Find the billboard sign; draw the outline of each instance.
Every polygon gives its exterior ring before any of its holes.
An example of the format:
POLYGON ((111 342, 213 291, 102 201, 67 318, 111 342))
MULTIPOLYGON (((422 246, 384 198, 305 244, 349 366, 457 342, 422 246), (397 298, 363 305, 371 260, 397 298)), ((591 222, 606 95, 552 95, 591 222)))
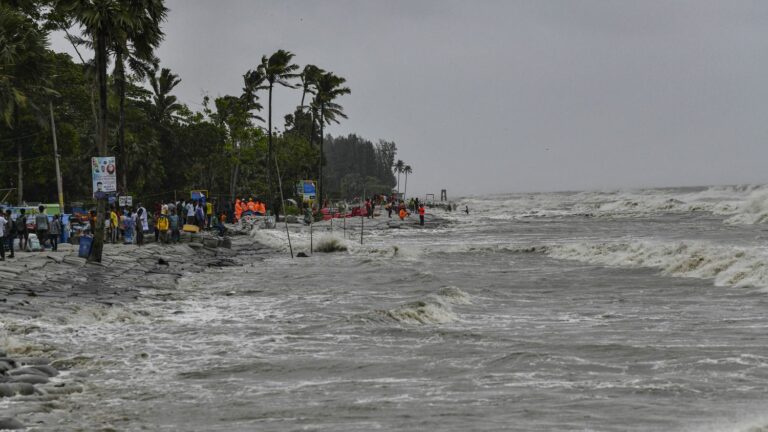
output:
POLYGON ((117 189, 115 157, 92 157, 91 164, 93 191, 93 196, 96 198, 103 198, 106 194, 116 192, 117 189))
POLYGON ((303 197, 303 201, 305 202, 316 199, 316 188, 315 184, 313 180, 304 180, 300 182, 300 192, 303 197))

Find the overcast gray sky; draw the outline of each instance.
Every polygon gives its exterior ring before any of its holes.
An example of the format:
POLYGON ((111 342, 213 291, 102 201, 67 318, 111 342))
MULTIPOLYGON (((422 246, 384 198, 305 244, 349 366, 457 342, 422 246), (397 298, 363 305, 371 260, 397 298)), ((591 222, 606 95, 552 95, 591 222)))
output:
MULTIPOLYGON (((163 63, 183 78, 176 94, 193 109, 199 109, 203 93, 215 96, 240 93, 243 72, 257 65, 261 56, 281 48, 293 51, 300 66, 310 62, 347 78, 353 93, 340 99, 350 119, 328 129, 333 135, 355 133, 375 141, 380 138, 396 141, 400 157, 414 168, 408 186, 411 193, 437 193, 445 187, 451 195, 521 191, 608 189, 646 186, 765 183, 768 176, 768 1, 539 1, 362 1, 333 1, 171 0, 169 17, 164 26, 167 37, 158 53, 163 63)), ((276 89, 276 118, 282 119, 300 100, 299 90, 276 89)), ((52 41, 53 48, 67 50, 67 44, 57 34, 52 41)))

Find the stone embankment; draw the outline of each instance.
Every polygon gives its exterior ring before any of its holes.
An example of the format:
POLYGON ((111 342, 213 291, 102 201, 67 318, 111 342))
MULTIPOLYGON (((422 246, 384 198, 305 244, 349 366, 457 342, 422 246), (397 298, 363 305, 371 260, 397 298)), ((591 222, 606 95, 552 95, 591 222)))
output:
MULTIPOLYGON (((151 243, 141 247, 133 245, 105 244, 102 263, 87 263, 85 259, 77 257, 77 245, 61 244, 57 252, 16 252, 15 258, 0 262, 0 331, 14 338, 23 337, 25 331, 15 328, 15 323, 64 314, 74 314, 84 306, 102 306, 106 308, 130 302, 140 298, 169 298, 177 286, 177 281, 185 274, 200 272, 208 268, 238 265, 260 259, 259 255, 268 254, 269 250, 252 242, 248 235, 222 238, 211 237, 207 239, 170 245, 151 243)), ((0 338, 0 403, 7 398, 22 398, 22 404, 32 410, 44 405, 46 401, 68 394, 82 391, 81 383, 70 377, 70 369, 77 367, 77 359, 59 358, 57 346, 38 345, 34 353, 0 338)), ((15 412, 0 412, 0 430, 25 428, 23 424, 13 417, 15 412)), ((235 229, 232 234, 242 233, 235 229)))

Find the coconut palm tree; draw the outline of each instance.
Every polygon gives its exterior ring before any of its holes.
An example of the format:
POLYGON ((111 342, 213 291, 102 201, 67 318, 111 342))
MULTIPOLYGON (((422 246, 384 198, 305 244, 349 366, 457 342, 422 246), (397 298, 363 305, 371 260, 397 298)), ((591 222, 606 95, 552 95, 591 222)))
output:
MULTIPOLYGON (((122 172, 122 190, 127 192, 127 165, 125 149, 125 116, 126 84, 126 63, 137 79, 144 80, 156 66, 159 61, 154 54, 154 49, 158 47, 163 38, 163 34, 159 26, 141 25, 143 31, 129 34, 125 31, 117 31, 117 36, 112 42, 112 48, 115 58, 115 65, 113 75, 119 102, 117 156, 118 171, 122 172)), ((157 9, 164 8, 161 1, 153 0, 145 2, 149 7, 157 9)), ((150 14, 139 16, 139 19, 147 19, 150 14)), ((154 11, 152 15, 160 13, 160 11, 154 11)))
POLYGON ((273 89, 276 84, 290 88, 295 88, 289 81, 298 75, 294 72, 300 67, 292 62, 294 54, 288 51, 280 49, 268 57, 263 55, 260 65, 257 68, 267 82, 266 87, 268 90, 268 153, 267 162, 268 196, 269 202, 273 209, 278 209, 273 199, 272 174, 272 169, 274 162, 273 156, 274 152, 273 143, 272 114, 272 97, 273 89))
POLYGON ((405 175, 405 183, 403 195, 403 198, 405 198, 407 191, 407 183, 408 175, 412 173, 412 169, 410 165, 405 165, 402 171, 405 175))
POLYGON ((314 95, 316 94, 317 83, 321 75, 326 72, 322 69, 314 65, 308 64, 304 68, 299 76, 301 82, 300 86, 302 89, 302 94, 300 108, 306 108, 305 103, 305 98, 308 93, 314 95))
MULTIPOLYGON (((0 111, 3 123, 12 129, 17 126, 23 111, 28 110, 40 114, 36 106, 32 103, 31 96, 35 94, 56 94, 46 87, 50 66, 46 58, 47 42, 47 33, 36 25, 32 20, 7 4, 0 4, 0 111)), ((16 143, 18 163, 18 179, 17 190, 19 203, 23 203, 23 141, 17 138, 16 143)))
POLYGON ((400 174, 402 173, 405 166, 405 165, 403 161, 398 159, 394 166, 394 170, 397 174, 397 188, 398 196, 400 192, 399 187, 400 174))
POLYGON ((323 202, 323 192, 324 136, 324 124, 339 123, 339 118, 347 118, 342 106, 334 102, 338 97, 346 94, 350 94, 351 90, 343 85, 347 80, 330 72, 325 72, 320 75, 316 85, 317 92, 313 102, 313 106, 319 116, 320 134, 320 141, 318 169, 319 172, 317 196, 321 207, 323 202))
MULTIPOLYGON (((243 77, 244 83, 243 92, 239 99, 239 105, 244 110, 243 123, 248 124, 252 118, 262 122, 265 120, 257 115, 252 113, 252 111, 261 111, 264 107, 259 103, 257 91, 269 89, 263 69, 258 68, 255 70, 249 70, 243 77)), ((233 137, 233 149, 236 155, 231 171, 230 180, 230 198, 233 203, 235 199, 236 188, 240 171, 241 141, 233 137)), ((231 116, 224 116, 222 119, 226 118, 231 116)), ((233 132, 230 127, 230 133, 233 132)), ((236 104, 229 104, 233 106, 236 104)))
MULTIPOLYGON (((97 148, 100 156, 106 156, 108 140, 107 115, 107 66, 110 47, 114 47, 115 43, 123 39, 136 40, 143 32, 155 32, 161 38, 160 24, 165 18, 167 11, 160 0, 59 0, 56 4, 62 14, 69 17, 81 26, 85 37, 91 40, 94 48, 99 100, 99 120, 97 148)), ((100 262, 102 257, 106 203, 106 198, 98 198, 97 203, 97 216, 96 231, 88 260, 100 262)))
POLYGON ((172 73, 170 69, 166 68, 160 69, 158 74, 158 68, 155 68, 149 76, 149 82, 153 92, 152 104, 150 108, 150 119, 157 124, 163 125, 167 124, 176 118, 175 114, 183 108, 181 104, 177 102, 177 97, 170 94, 173 90, 181 81, 178 75, 172 73))

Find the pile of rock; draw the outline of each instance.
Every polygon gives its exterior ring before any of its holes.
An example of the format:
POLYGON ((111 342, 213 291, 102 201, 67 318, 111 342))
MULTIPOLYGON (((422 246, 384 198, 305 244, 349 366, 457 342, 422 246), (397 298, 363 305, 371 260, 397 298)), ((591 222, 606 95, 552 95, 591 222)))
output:
MULTIPOLYGON (((0 351, 0 398, 8 398, 22 396, 39 395, 43 396, 49 393, 44 387, 49 384, 55 387, 64 387, 66 383, 50 383, 51 378, 55 377, 60 373, 57 369, 50 365, 46 359, 40 358, 15 358, 9 357, 6 352, 0 351)), ((26 427, 20 422, 11 417, 0 417, 0 430, 9 429, 22 429, 26 427)))

